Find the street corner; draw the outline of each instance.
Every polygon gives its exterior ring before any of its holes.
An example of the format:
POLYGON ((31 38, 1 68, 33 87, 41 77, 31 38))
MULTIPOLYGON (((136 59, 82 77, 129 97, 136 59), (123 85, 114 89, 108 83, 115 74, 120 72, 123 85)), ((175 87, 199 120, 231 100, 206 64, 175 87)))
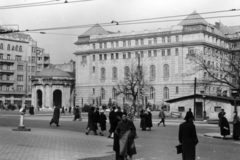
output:
MULTIPOLYGON (((204 135, 205 137, 209 137, 219 139, 223 139, 223 136, 219 133, 205 133, 204 135)), ((226 139, 232 139, 232 135, 228 135, 227 134, 226 139)))

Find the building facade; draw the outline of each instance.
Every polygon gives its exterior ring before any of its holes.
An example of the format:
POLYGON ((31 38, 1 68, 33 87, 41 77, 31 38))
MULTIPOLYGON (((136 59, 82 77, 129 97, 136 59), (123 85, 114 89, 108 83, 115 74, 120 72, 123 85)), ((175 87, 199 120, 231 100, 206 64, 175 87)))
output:
MULTIPOLYGON (((27 104, 31 105, 31 77, 37 73, 37 66, 39 53, 37 52, 38 48, 37 46, 37 42, 32 39, 29 35, 20 33, 11 33, 7 34, 0 34, 0 105, 5 105, 13 104, 16 106, 21 106, 27 104)), ((40 69, 42 70, 45 66, 40 69)), ((47 58, 49 59, 49 54, 47 58)), ((50 64, 49 60, 48 64, 50 64)), ((45 54, 41 55, 42 56, 45 54)))
MULTIPOLYGON (((194 77, 203 78, 204 73, 199 73, 194 75, 186 76, 184 75, 193 69, 186 57, 189 52, 196 51, 222 54, 232 52, 234 46, 239 40, 239 36, 234 43, 231 37, 238 35, 237 31, 237 27, 233 28, 224 26, 219 23, 212 25, 202 18, 199 14, 194 12, 177 25, 170 28, 153 30, 147 30, 140 32, 123 33, 119 32, 110 32, 104 29, 98 24, 94 26, 78 37, 76 44, 77 48, 75 53, 76 57, 76 103, 80 105, 86 104, 96 104, 97 98, 101 98, 101 102, 107 104, 110 98, 119 104, 123 104, 123 96, 116 96, 116 85, 120 80, 124 79, 124 74, 126 67, 130 67, 131 64, 137 62, 137 58, 140 54, 140 62, 145 68, 147 72, 147 76, 151 82, 153 87, 144 94, 148 97, 148 101, 153 104, 162 104, 165 100, 189 95, 194 93, 194 77)), ((217 94, 217 87, 211 86, 205 93, 217 94)), ((198 87, 196 93, 202 92, 202 88, 198 87)), ((221 89, 229 94, 228 88, 221 89)))

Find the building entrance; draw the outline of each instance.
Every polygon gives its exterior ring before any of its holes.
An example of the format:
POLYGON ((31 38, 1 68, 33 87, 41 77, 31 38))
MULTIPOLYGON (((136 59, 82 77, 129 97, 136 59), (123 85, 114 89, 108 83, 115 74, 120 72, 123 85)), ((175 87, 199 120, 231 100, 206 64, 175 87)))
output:
POLYGON ((59 90, 55 90, 53 93, 53 105, 56 106, 62 107, 62 92, 59 90))
POLYGON ((37 90, 37 107, 42 108, 42 91, 41 90, 37 90))

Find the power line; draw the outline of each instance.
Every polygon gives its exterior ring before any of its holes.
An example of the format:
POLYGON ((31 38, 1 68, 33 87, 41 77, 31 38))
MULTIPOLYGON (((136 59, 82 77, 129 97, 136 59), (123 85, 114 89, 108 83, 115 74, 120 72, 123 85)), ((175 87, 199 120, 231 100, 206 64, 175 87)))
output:
POLYGON ((57 3, 43 4, 30 5, 22 6, 16 6, 14 7, 15 6, 11 7, 0 7, 0 10, 9 9, 20 8, 33 7, 44 6, 55 5, 62 4, 77 3, 82 2, 93 1, 95 0, 78 0, 76 1, 69 1, 71 2, 65 1, 64 3, 60 2, 62 3, 57 3))
POLYGON ((12 7, 25 6, 30 5, 41 4, 54 2, 59 1, 61 0, 50 0, 52 1, 47 1, 32 3, 20 4, 10 5, 4 6, 0 6, 0 8, 7 8, 12 7))
POLYGON ((60 35, 74 36, 80 36, 75 34, 70 34, 56 33, 42 32, 27 32, 29 33, 42 34, 47 34, 60 35))

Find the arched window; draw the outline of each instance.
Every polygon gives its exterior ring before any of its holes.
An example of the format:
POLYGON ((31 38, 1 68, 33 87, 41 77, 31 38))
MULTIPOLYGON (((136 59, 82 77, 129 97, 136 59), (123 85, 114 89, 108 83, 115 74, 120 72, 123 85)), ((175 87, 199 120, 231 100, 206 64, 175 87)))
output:
POLYGON ((106 73, 105 68, 101 68, 101 79, 106 79, 106 73))
POLYGON ((117 79, 117 68, 115 67, 113 67, 112 72, 112 77, 113 79, 117 79))
POLYGON ((3 49, 3 43, 0 44, 0 49, 3 49))
POLYGON ((8 44, 7 49, 8 50, 10 50, 10 44, 8 44))
POLYGON ((22 52, 22 46, 19 46, 19 52, 22 52))
POLYGON ((125 97, 128 101, 130 99, 130 95, 127 89, 125 89, 124 92, 125 97))
POLYGON ((16 45, 15 50, 16 51, 18 51, 18 45, 16 45))
POLYGON ((105 92, 104 88, 101 88, 101 99, 105 99, 105 92))
POLYGON ((164 87, 163 94, 163 98, 165 99, 169 99, 169 91, 168 87, 164 87))
POLYGON ((150 68, 150 79, 155 79, 156 75, 156 70, 154 65, 151 65, 150 68))
POLYGON ((124 74, 125 78, 128 78, 130 75, 130 70, 128 66, 127 65, 124 69, 124 74))
POLYGON ((169 65, 167 64, 165 64, 163 68, 163 76, 165 77, 169 77, 169 65))
POLYGON ((112 91, 112 99, 116 99, 117 97, 117 92, 116 88, 113 88, 112 91))
POLYGON ((150 89, 150 99, 155 99, 155 89, 156 88, 152 87, 150 89))

